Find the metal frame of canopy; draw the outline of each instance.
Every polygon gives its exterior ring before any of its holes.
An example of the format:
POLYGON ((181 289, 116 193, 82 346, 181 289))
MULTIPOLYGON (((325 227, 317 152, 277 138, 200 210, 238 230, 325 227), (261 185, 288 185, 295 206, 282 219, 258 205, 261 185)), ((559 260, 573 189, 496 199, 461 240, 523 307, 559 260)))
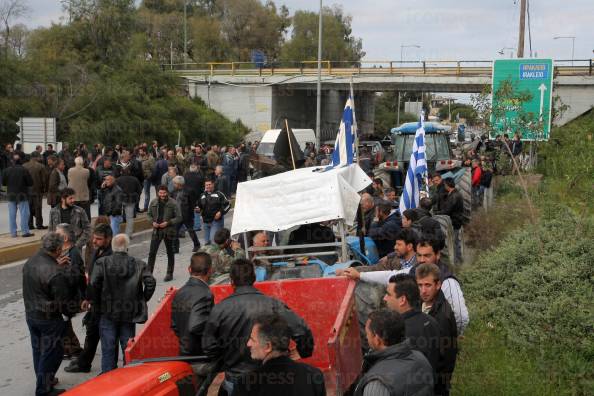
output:
MULTIPOLYGON (((359 192, 372 182, 357 164, 347 166, 323 171, 321 167, 297 169, 280 174, 238 184, 232 231, 232 235, 243 234, 245 246, 249 246, 246 232, 260 230, 275 232, 287 230, 295 226, 326 221, 338 221, 338 231, 341 241, 333 244, 319 244, 274 246, 263 248, 247 248, 248 259, 253 252, 301 248, 317 248, 340 247, 341 260, 346 261, 348 252, 346 240, 346 225, 353 225, 360 199, 359 192)), ((273 258, 290 258, 303 256, 303 254, 276 254, 273 258)), ((314 253, 319 256, 337 254, 334 250, 322 250, 314 253)), ((257 255, 251 258, 261 258, 257 255)))

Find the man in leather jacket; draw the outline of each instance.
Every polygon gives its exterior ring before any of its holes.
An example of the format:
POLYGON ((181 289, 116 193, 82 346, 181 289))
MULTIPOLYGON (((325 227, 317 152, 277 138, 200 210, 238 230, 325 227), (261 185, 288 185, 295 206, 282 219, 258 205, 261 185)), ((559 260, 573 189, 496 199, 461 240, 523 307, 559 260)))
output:
POLYGON ((210 244, 218 230, 224 227, 224 215, 230 210, 230 205, 228 200, 224 193, 218 190, 215 190, 215 186, 212 180, 206 180, 205 185, 205 190, 198 200, 198 206, 203 220, 206 244, 210 244))
POLYGON ((36 395, 50 395, 62 393, 63 390, 53 389, 54 376, 61 363, 63 355, 62 337, 65 327, 64 317, 69 313, 68 306, 68 283, 65 274, 60 268, 58 260, 62 252, 63 238, 55 232, 50 232, 42 238, 42 247, 39 252, 28 260, 23 267, 23 293, 26 315, 26 319, 30 334, 33 353, 33 364, 36 376, 36 395))
POLYGON ((214 298, 208 285, 208 282, 212 273, 212 261, 210 255, 203 252, 199 252, 192 255, 190 265, 188 268, 190 278, 185 285, 178 290, 172 302, 171 327, 179 340, 180 348, 180 354, 190 356, 203 354, 201 342, 204 329, 210 313, 214 305, 214 298))
MULTIPOLYGON (((73 360, 64 370, 71 373, 78 372, 90 372, 92 363, 100 340, 99 327, 100 313, 97 307, 89 303, 90 298, 93 294, 92 290, 92 285, 88 283, 86 291, 86 298, 82 303, 81 308, 88 310, 83 319, 83 324, 86 328, 86 335, 83 350, 79 355, 77 359, 73 360)), ((93 271, 95 263, 101 258, 112 255, 111 243, 112 237, 112 233, 110 225, 106 224, 98 224, 93 231, 92 241, 94 249, 90 262, 87 265, 86 272, 89 279, 93 271)))
POLYGON ((147 302, 153 295, 156 285, 155 279, 147 269, 144 262, 127 254, 130 240, 126 234, 117 234, 112 241, 112 255, 98 260, 95 264, 91 277, 91 304, 100 308, 101 316, 99 328, 100 333, 102 356, 101 362, 102 374, 117 368, 118 352, 118 344, 121 348, 123 354, 129 339, 134 337, 136 323, 144 323, 148 318, 147 302))
POLYGON ((250 356, 250 352, 247 345, 252 329, 252 321, 260 315, 278 313, 288 322, 291 332, 291 338, 295 341, 299 355, 304 358, 312 355, 314 347, 314 342, 312 333, 305 321, 288 308, 284 303, 271 297, 265 295, 254 287, 255 277, 254 265, 251 261, 244 259, 238 259, 232 263, 230 271, 231 283, 235 292, 215 306, 212 311, 205 328, 202 340, 202 347, 205 354, 213 361, 218 361, 226 376, 218 395, 231 395, 236 384, 240 382, 244 376, 254 371, 259 366, 250 356))

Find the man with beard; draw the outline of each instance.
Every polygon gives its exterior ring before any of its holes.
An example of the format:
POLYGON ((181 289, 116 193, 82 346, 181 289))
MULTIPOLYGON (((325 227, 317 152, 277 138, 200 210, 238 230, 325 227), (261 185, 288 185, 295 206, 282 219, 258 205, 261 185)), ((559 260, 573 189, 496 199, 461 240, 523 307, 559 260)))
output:
POLYGON ((162 241, 164 241, 166 249, 168 262, 167 269, 167 273, 164 279, 165 283, 173 279, 174 265, 174 243, 177 233, 177 224, 181 222, 182 218, 179 207, 174 199, 170 199, 167 186, 161 185, 158 190, 158 197, 151 201, 147 215, 149 222, 152 223, 153 230, 148 261, 148 270, 153 273, 157 252, 162 241))
POLYGON ((83 248, 90 238, 91 234, 91 229, 89 221, 85 212, 81 207, 74 205, 75 201, 75 193, 73 189, 67 187, 62 190, 60 194, 60 204, 51 209, 50 214, 49 231, 55 231, 58 225, 62 223, 67 223, 72 225, 75 236, 76 247, 82 251, 83 248))
MULTIPOLYGON (((69 366, 65 367, 64 371, 72 373, 79 372, 89 373, 100 339, 99 325, 100 317, 99 307, 90 305, 90 299, 93 294, 91 285, 88 285, 85 298, 81 304, 81 308, 88 311, 83 320, 83 324, 86 328, 86 335, 83 350, 79 355, 78 359, 72 360, 69 366)), ((89 278, 93 271, 96 261, 104 257, 112 255, 111 243, 112 237, 111 227, 107 224, 98 224, 93 231, 92 241, 94 249, 92 257, 90 261, 87 265, 86 273, 89 278)))

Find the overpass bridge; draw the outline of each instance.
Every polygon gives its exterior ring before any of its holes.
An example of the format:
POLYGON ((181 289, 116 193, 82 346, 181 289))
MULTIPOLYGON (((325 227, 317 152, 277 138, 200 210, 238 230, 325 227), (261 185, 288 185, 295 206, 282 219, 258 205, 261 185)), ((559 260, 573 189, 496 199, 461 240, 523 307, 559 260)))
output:
MULTIPOLYGON (((200 97, 211 107, 232 120, 239 119, 252 130, 261 132, 279 126, 284 118, 288 119, 291 125, 302 128, 315 128, 317 61, 303 61, 257 67, 252 62, 224 62, 173 64, 163 66, 186 80, 188 92, 192 97, 200 97)), ((471 61, 420 61, 416 62, 382 61, 344 62, 323 61, 321 70, 322 90, 322 139, 333 139, 351 82, 355 91, 356 109, 359 126, 365 132, 372 132, 374 125, 374 104, 377 92, 399 91, 436 93, 478 93, 491 84, 493 61, 471 61)), ((594 104, 594 59, 581 60, 554 60, 555 69, 554 92, 569 108, 556 123, 562 125, 589 110, 594 104)))

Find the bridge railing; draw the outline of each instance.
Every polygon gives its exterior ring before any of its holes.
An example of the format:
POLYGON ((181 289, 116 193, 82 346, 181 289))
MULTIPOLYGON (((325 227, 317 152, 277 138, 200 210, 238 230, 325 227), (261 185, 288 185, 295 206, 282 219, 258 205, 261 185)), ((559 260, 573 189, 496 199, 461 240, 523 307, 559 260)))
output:
MULTIPOLYGON (((375 61, 337 61, 323 60, 321 64, 321 74, 327 76, 373 75, 434 76, 484 76, 491 75, 493 61, 487 60, 459 60, 375 61)), ((214 62, 196 63, 165 64, 161 67, 188 75, 207 76, 270 76, 279 75, 286 76, 317 75, 317 61, 293 61, 291 62, 275 62, 263 65, 257 65, 252 62, 214 62)), ((563 76, 580 75, 593 75, 594 69, 593 59, 583 59, 579 60, 554 60, 555 74, 563 76)))

